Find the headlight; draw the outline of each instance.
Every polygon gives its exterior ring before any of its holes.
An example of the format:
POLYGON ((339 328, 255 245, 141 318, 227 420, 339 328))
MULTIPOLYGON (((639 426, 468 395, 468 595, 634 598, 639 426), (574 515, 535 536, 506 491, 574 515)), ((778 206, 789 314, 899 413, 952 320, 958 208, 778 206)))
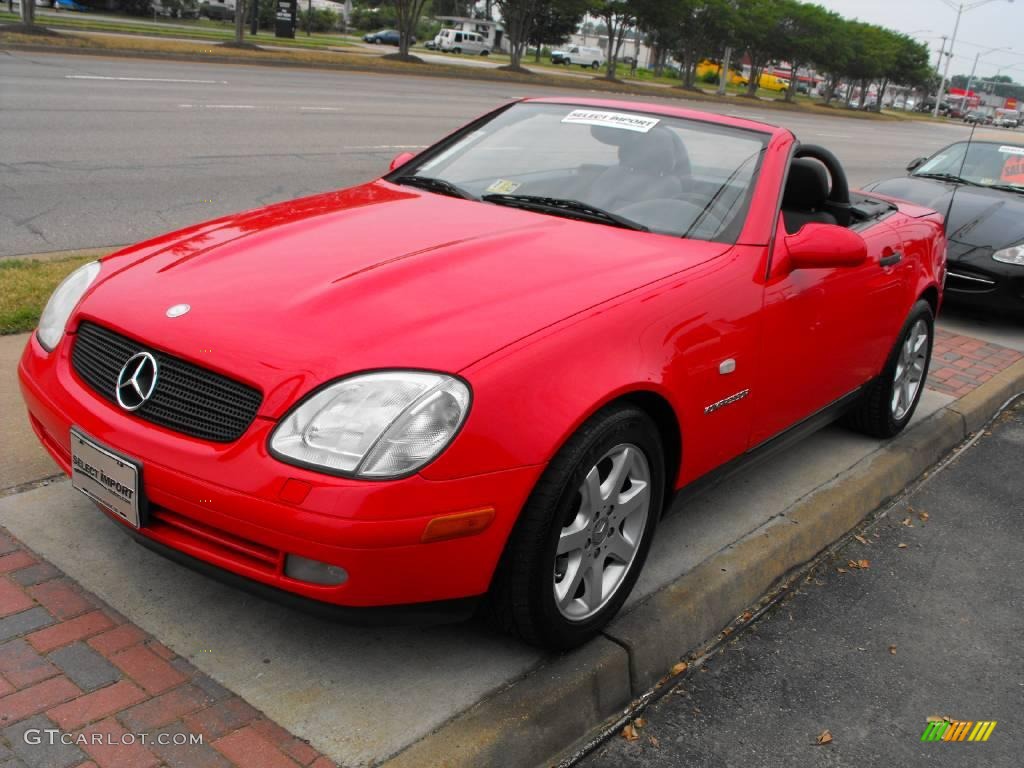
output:
POLYGON ((462 380, 447 375, 416 371, 386 371, 357 375, 338 381, 309 396, 285 416, 270 438, 270 450, 283 460, 335 473, 377 478, 395 477, 411 473, 434 459, 450 442, 465 419, 470 403, 470 391, 462 380))
POLYGON ((992 258, 999 262, 1024 266, 1024 243, 1018 245, 1000 250, 992 254, 992 258))
POLYGON ((66 277, 58 286, 49 299, 42 313, 37 330, 37 337, 41 345, 49 351, 53 350, 62 336, 69 317, 87 289, 95 279, 101 268, 99 262, 93 261, 82 266, 66 277))

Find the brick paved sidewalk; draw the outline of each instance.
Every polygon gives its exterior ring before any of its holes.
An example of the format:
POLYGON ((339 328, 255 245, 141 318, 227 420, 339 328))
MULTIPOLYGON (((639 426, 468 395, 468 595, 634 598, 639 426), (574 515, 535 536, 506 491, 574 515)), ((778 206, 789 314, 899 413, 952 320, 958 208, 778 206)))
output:
POLYGON ((58 569, 40 559, 0 528, 0 667, 0 766, 96 766, 100 768, 179 768, 296 768, 301 765, 322 768, 333 765, 326 757, 273 722, 63 575, 58 569), (65 737, 55 736, 52 746, 45 729, 58 729, 65 737), (202 743, 174 743, 201 737, 202 743))
POLYGON ((962 397, 1024 357, 1021 353, 1003 346, 985 342, 976 338, 952 333, 937 328, 927 384, 928 388, 957 397, 962 397))

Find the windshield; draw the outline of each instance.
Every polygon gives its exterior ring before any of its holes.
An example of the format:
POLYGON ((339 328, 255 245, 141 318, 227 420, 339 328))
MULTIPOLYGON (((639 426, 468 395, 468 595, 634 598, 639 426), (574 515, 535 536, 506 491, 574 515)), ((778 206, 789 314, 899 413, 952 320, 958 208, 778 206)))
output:
MULTIPOLYGON (((491 204, 510 204, 548 215, 579 217, 583 211, 592 222, 613 224, 632 223, 638 229, 699 239, 734 242, 742 226, 753 186, 769 134, 647 113, 554 104, 519 103, 428 151, 387 178, 398 183, 411 183, 410 176, 440 180, 464 195, 491 204)), ((445 192, 439 184, 419 184, 426 190, 445 192)))
POLYGON ((960 142, 945 148, 913 172, 913 176, 929 176, 934 175, 958 177, 972 184, 987 186, 1012 186, 1024 189, 1024 145, 1006 144, 995 142, 960 142))

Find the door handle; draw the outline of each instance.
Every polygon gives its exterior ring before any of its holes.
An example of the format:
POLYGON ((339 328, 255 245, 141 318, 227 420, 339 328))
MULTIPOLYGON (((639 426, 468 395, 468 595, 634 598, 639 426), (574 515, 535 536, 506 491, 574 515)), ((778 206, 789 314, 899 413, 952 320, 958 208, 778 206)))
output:
POLYGON ((903 256, 901 252, 896 251, 887 256, 880 258, 879 263, 880 267, 888 267, 897 264, 902 260, 903 256))

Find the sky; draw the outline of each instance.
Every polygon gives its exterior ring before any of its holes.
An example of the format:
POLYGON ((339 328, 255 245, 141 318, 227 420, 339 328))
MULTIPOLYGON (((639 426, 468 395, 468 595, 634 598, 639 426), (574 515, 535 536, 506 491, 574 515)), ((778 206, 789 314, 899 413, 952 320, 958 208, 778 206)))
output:
MULTIPOLYGON (((975 0, 965 0, 964 6, 977 6, 963 12, 949 70, 950 75, 970 73, 976 55, 980 54, 976 76, 988 77, 1000 74, 1011 76, 1018 82, 1024 82, 1024 1, 995 0, 982 4, 975 0), (994 48, 1009 49, 990 52, 994 48)), ((958 0, 905 0, 812 0, 846 17, 884 26, 909 35, 929 45, 933 65, 937 63, 942 35, 952 36, 957 14, 949 5, 960 5, 958 0)))

